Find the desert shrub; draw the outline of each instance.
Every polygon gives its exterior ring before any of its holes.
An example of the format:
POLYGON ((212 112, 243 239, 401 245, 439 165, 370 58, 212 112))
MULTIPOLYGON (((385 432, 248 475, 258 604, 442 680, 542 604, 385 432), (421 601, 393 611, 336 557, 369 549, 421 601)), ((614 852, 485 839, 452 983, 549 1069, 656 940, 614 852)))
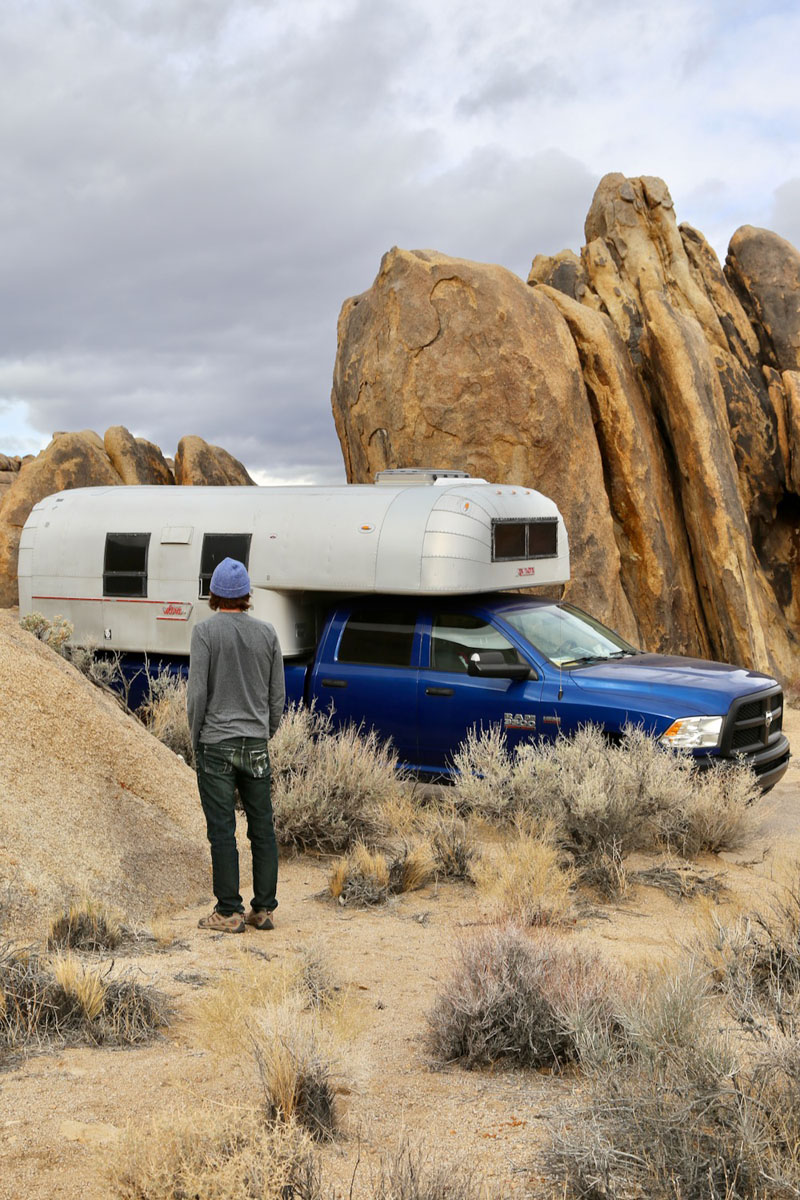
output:
POLYGON ((556 936, 543 930, 533 936, 511 926, 490 929, 461 944, 451 973, 428 1016, 428 1047, 436 1059, 472 1068, 506 1060, 521 1066, 561 1065, 579 1059, 582 1046, 604 1029, 616 1028, 612 996, 620 981, 596 954, 565 946, 556 936))
POLYGON ((392 1156, 382 1159, 370 1182, 369 1193, 370 1200, 482 1200, 486 1193, 476 1173, 467 1166, 439 1161, 423 1148, 403 1141, 392 1156))
POLYGON ((638 998, 621 1006, 622 1035, 613 1054, 586 1055, 592 1098, 585 1111, 556 1132, 549 1162, 568 1197, 623 1197, 630 1200, 739 1200, 797 1195, 800 1135, 800 1060, 794 1039, 750 1054, 740 1045, 737 1051, 721 1032, 706 977, 694 966, 674 974, 647 978, 638 998))
POLYGON ((342 986, 325 947, 320 941, 313 941, 302 948, 300 956, 299 989, 307 999, 309 1007, 315 1010, 322 1010, 330 1006, 338 998, 342 991, 342 986))
POLYGON ((76 645, 72 640, 74 633, 74 625, 59 614, 50 619, 38 612, 33 612, 20 619, 20 626, 46 644, 83 674, 96 686, 112 693, 125 707, 128 693, 119 653, 101 654, 95 645, 76 645))
POLYGON ((64 657, 69 657, 67 647, 74 634, 74 625, 61 615, 56 615, 51 620, 38 611, 34 611, 21 618, 19 622, 21 627, 64 657))
POLYGON ((488 728, 471 729, 452 759, 457 773, 453 790, 453 803, 461 814, 473 814, 498 824, 513 818, 519 807, 515 766, 515 758, 508 750, 505 737, 499 725, 493 725, 488 728))
POLYGON ((169 1021, 169 1008, 166 999, 160 992, 128 975, 112 977, 110 967, 104 971, 80 963, 70 955, 59 958, 50 966, 34 951, 6 946, 0 949, 0 1045, 9 1050, 22 1050, 51 1043, 75 1043, 131 1045, 149 1041, 169 1021))
POLYGON ((632 851, 674 850, 682 855, 736 848, 745 843, 753 828, 752 802, 759 793, 753 774, 746 766, 732 765, 700 772, 689 757, 668 752, 639 728, 627 728, 619 744, 610 743, 596 726, 584 726, 572 738, 560 737, 554 742, 523 745, 512 756, 505 748, 498 728, 470 735, 455 761, 460 773, 454 788, 455 802, 461 810, 507 823, 523 814, 551 826, 560 844, 570 853, 584 880, 608 895, 618 895, 626 889, 624 858, 632 851))
POLYGON ((479 858, 478 840, 473 823, 460 815, 453 806, 423 810, 420 822, 420 828, 431 846, 435 874, 441 878, 457 880, 471 880, 475 866, 479 858))
POLYGON ((307 1136, 293 1126, 267 1125, 256 1113, 248 1111, 221 1112, 206 1108, 201 1112, 168 1114, 152 1120, 143 1130, 140 1124, 129 1127, 114 1157, 109 1173, 117 1195, 123 1200, 174 1200, 202 1197, 206 1200, 321 1200, 319 1168, 312 1155, 307 1136))
POLYGON ((796 1036, 800 1030, 800 877, 786 886, 765 910, 740 915, 735 921, 726 924, 713 915, 708 935, 700 944, 704 960, 718 990, 725 998, 731 1012, 745 1027, 767 1032, 773 1026, 786 1035, 796 1036))
POLYGON ((270 745, 273 774, 273 800, 276 828, 281 844, 303 851, 344 852, 359 841, 374 842, 380 829, 380 806, 401 787, 395 772, 396 760, 387 745, 381 743, 374 732, 365 733, 352 725, 333 730, 328 718, 313 711, 294 708, 289 710, 270 745))
POLYGON ((497 919, 510 921, 520 926, 540 926, 563 922, 570 914, 577 873, 564 859, 563 852, 549 839, 525 830, 518 830, 515 836, 508 836, 494 854, 486 854, 473 870, 474 880, 480 894, 484 896, 497 919))
POLYGON ((137 711, 137 715, 149 732, 176 754, 180 755, 190 767, 194 765, 194 753, 186 708, 187 680, 163 667, 153 676, 148 676, 148 691, 147 698, 137 711))
POLYGON ((89 896, 74 903, 52 921, 47 942, 48 949, 99 951, 115 950, 121 945, 125 931, 121 919, 104 906, 89 896))
POLYGON ((288 999, 281 1004, 272 1006, 263 1015, 249 1022, 251 1047, 261 1084, 266 1119, 272 1123, 297 1124, 318 1140, 326 1140, 335 1135, 337 1120, 329 1045, 320 1025, 312 1016, 302 1014, 298 1003, 288 999))

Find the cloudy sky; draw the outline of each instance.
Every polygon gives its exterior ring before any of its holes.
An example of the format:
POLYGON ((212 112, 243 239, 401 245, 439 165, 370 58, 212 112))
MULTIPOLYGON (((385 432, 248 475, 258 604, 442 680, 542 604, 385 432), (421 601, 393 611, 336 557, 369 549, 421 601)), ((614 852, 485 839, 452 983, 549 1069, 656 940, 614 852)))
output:
POLYGON ((581 248, 585 214, 598 180, 608 171, 661 175, 671 188, 678 216, 702 230, 723 258, 731 233, 743 223, 769 227, 800 246, 800 104, 797 85, 800 6, 787 0, 425 0, 3 0, 0 27, 0 452, 38 451, 54 430, 125 426, 172 454, 181 435, 195 433, 237 454, 260 480, 339 482, 344 478, 329 405, 338 313, 343 299, 368 288, 388 247, 431 247, 450 254, 503 264, 525 277, 534 254, 581 248))

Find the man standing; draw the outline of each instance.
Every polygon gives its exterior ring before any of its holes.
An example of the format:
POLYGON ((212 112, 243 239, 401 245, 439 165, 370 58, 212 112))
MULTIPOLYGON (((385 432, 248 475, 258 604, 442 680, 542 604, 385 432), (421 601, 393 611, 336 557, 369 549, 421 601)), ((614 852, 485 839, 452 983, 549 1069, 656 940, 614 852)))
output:
POLYGON ((245 565, 227 557, 216 568, 211 576, 209 603, 214 615, 194 627, 191 642, 187 706, 192 743, 195 751, 198 785, 211 849, 213 888, 217 901, 213 912, 199 921, 199 927, 220 932, 243 933, 247 924, 261 931, 274 929, 272 914, 277 905, 276 894, 278 859, 271 804, 268 741, 278 728, 284 708, 285 690, 282 655, 273 626, 249 616, 251 585, 245 565), (239 862, 236 842, 235 793, 237 788, 246 814, 253 869, 253 901, 246 918, 239 888, 239 862))

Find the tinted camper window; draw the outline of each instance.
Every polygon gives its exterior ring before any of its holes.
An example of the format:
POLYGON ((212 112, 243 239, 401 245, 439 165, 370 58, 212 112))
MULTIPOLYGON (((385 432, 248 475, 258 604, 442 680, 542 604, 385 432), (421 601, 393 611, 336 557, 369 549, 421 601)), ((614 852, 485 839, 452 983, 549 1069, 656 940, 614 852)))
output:
POLYGON ((556 557, 558 552, 558 522, 556 518, 545 518, 540 520, 530 521, 508 521, 498 520, 493 522, 492 561, 498 561, 556 557))
POLYGON ((202 548, 199 589, 199 597, 208 597, 210 590, 210 579, 216 566, 227 557, 240 561, 249 569, 249 553, 252 534, 215 533, 204 535, 202 548))
POLYGON ((150 533, 108 533, 106 537, 103 582, 103 595, 111 596, 147 597, 147 561, 150 533))

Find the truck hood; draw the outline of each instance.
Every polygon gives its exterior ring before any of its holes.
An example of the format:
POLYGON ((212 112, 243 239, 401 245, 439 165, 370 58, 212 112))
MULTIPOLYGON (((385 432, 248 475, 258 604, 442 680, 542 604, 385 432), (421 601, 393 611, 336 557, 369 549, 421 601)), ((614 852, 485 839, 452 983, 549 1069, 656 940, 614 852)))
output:
POLYGON ((776 686, 776 680, 766 675, 739 667, 705 660, 654 654, 642 654, 573 669, 569 673, 573 683, 586 692, 598 693, 613 692, 617 699, 638 697, 643 706, 668 712, 675 716, 725 714, 734 698, 776 686))

